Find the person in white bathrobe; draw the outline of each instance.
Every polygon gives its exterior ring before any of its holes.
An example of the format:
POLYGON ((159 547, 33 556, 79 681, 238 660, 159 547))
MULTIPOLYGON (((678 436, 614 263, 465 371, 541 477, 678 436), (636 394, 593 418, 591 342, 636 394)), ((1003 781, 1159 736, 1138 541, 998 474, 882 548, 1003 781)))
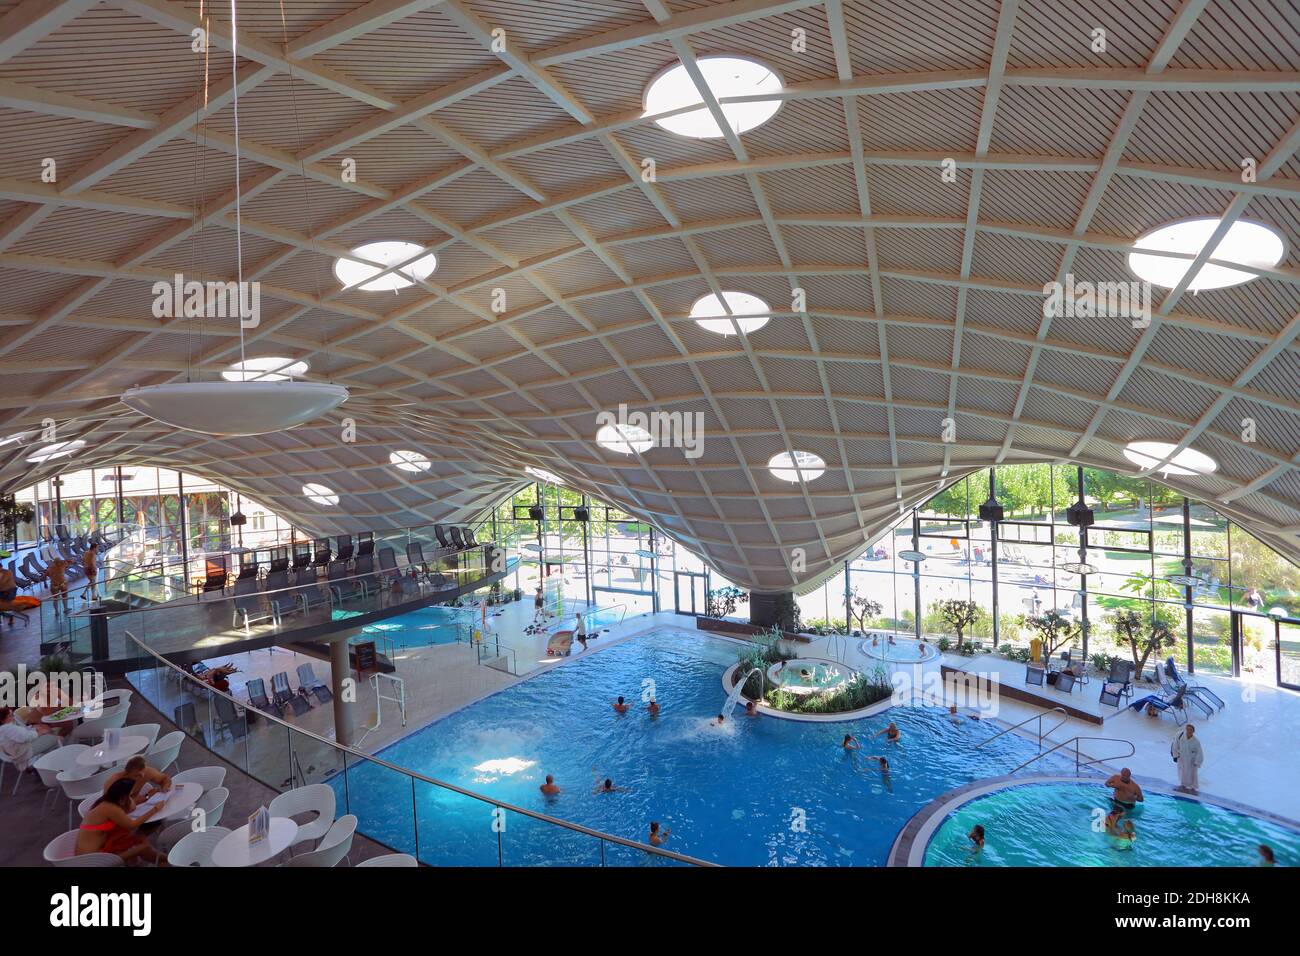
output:
POLYGON ((1195 736, 1195 727, 1189 722, 1171 744, 1171 755, 1178 766, 1179 784, 1177 790, 1194 794, 1198 792, 1198 771, 1204 760, 1203 750, 1200 739, 1195 736))

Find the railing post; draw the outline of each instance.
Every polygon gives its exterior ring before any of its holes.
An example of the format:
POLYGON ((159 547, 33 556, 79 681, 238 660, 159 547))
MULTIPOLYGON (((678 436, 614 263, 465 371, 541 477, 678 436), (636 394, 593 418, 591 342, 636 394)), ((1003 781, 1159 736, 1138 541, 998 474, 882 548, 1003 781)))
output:
MULTIPOLYGON (((499 868, 503 867, 502 833, 504 828, 504 815, 500 819, 500 824, 496 828, 498 840, 498 864, 499 868)), ((499 811, 502 809, 498 806, 494 808, 499 811)))

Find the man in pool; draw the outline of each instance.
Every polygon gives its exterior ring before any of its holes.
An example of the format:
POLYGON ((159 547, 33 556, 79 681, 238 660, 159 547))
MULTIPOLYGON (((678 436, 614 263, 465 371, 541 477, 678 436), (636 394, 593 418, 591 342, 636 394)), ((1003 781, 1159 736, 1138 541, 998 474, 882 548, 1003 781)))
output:
POLYGON ((1141 787, 1132 778, 1130 769, 1124 766, 1119 774, 1113 775, 1105 781, 1105 786, 1113 790, 1113 804, 1116 809, 1126 812, 1132 811, 1138 802, 1144 802, 1144 797, 1141 787))
POLYGON ((887 741, 898 743, 901 739, 901 733, 894 722, 891 721, 885 729, 875 734, 875 737, 885 736, 887 741))
POLYGON ((748 717, 756 717, 759 715, 755 701, 750 700, 746 702, 745 715, 748 717))
POLYGON ((650 825, 649 836, 649 843, 653 846, 660 846, 664 843, 671 832, 669 828, 661 828, 657 821, 652 821, 650 825))
POLYGON ((562 790, 554 781, 553 775, 548 774, 545 779, 545 783, 539 787, 541 793, 548 797, 552 797, 558 795, 562 790))
POLYGON ((615 786, 611 778, 606 778, 602 783, 598 784, 593 790, 593 794, 607 794, 629 792, 629 788, 615 786))
POLYGON ((630 708, 630 705, 625 702, 625 698, 623 696, 619 696, 613 706, 613 709, 619 714, 626 714, 630 708))
POLYGON ((725 722, 725 718, 723 714, 719 713, 716 718, 715 724, 718 726, 722 726, 725 722))
POLYGON ((660 706, 657 702, 656 698, 651 697, 648 703, 648 712, 651 717, 657 717, 660 712, 660 706))
POLYGON ((1261 843, 1258 847, 1258 852, 1259 858, 1256 865, 1266 867, 1271 867, 1276 865, 1274 851, 1267 845, 1261 843))

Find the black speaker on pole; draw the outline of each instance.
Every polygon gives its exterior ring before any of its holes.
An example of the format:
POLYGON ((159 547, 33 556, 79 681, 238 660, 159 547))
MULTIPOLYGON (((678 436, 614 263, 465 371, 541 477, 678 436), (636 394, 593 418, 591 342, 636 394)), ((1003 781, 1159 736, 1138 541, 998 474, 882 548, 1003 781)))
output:
POLYGON ((572 510, 573 520, 580 522, 588 522, 590 519, 589 509, 584 506, 578 506, 572 510))
POLYGON ((1001 522, 1004 518, 1005 512, 1003 506, 998 502, 994 496, 991 495, 984 503, 979 506, 979 516, 981 520, 992 522, 1001 522))
POLYGON ((1095 518, 1094 511, 1081 500, 1072 505, 1067 509, 1066 514, 1069 525, 1082 528, 1086 528, 1094 524, 1095 518))
POLYGON ((544 516, 543 508, 539 505, 534 505, 529 508, 529 515, 531 520, 541 522, 544 516))

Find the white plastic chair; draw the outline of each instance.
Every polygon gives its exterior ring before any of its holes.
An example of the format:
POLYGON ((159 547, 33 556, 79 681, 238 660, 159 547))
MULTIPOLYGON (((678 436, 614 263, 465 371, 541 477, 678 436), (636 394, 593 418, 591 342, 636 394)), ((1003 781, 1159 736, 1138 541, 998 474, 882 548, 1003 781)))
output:
POLYGON ((286 817, 293 818, 298 815, 310 813, 315 815, 309 822, 300 825, 294 839, 293 847, 306 842, 314 843, 328 834, 334 821, 336 806, 336 796, 333 788, 326 784, 311 784, 277 795, 267 808, 272 817, 286 817))
POLYGON ((174 783, 197 782, 202 786, 205 792, 223 785, 226 772, 225 767, 215 766, 208 766, 189 769, 177 774, 172 778, 174 783))
MULTIPOLYGON (((28 754, 34 764, 36 758, 59 746, 61 742, 60 738, 52 734, 46 734, 33 739, 28 746, 28 754)), ((2 752, 0 752, 0 788, 2 788, 4 775, 13 763, 16 780, 11 795, 16 793, 24 778, 24 771, 19 769, 18 765, 2 752)))
POLYGON ((73 825, 73 810, 87 797, 101 795, 104 787, 110 777, 117 772, 115 767, 97 773, 91 768, 75 766, 67 770, 60 772, 56 778, 69 802, 68 807, 68 825, 70 830, 73 825))
POLYGON ((169 852, 167 858, 169 865, 175 867, 195 866, 206 867, 213 866, 212 858, 213 850, 231 830, 220 827, 212 827, 202 831, 192 832, 182 838, 169 852))
POLYGON ((122 728, 127 720, 129 705, 124 704, 115 709, 106 709, 104 715, 98 718, 85 720, 71 732, 67 742, 94 744, 101 742, 105 729, 122 728))
POLYGON ((161 728, 158 723, 147 723, 121 727, 122 737, 133 736, 143 736, 147 738, 148 742, 146 746, 140 753, 144 753, 153 748, 161 728))
POLYGON ((75 849, 79 830, 71 830, 56 837, 45 846, 43 853, 44 861, 58 867, 114 867, 124 865, 124 861, 116 854, 100 852, 76 856, 75 849))
POLYGON ((205 812, 205 826, 210 827, 214 826, 220 822, 225 804, 229 797, 230 791, 224 787, 216 787, 203 793, 202 797, 195 804, 205 812))
POLYGON ((358 818, 354 815, 348 814, 339 818, 330 828, 316 850, 298 855, 285 862, 282 866, 292 867, 332 868, 342 861, 346 861, 355 833, 358 818))
POLYGON ((145 756, 147 765, 154 770, 165 773, 167 768, 177 764, 179 753, 186 736, 184 732, 178 730, 170 733, 158 740, 147 752, 145 756))
POLYGON ((418 861, 413 855, 402 853, 396 853, 373 857, 356 864, 356 868, 371 867, 418 867, 418 861))
POLYGON ((185 837, 194 832, 194 824, 192 819, 187 818, 167 827, 154 841, 157 849, 165 855, 185 837))
POLYGON ((88 749, 84 744, 68 744, 50 751, 43 755, 32 764, 47 791, 42 813, 47 813, 53 798, 63 792, 58 779, 58 774, 75 767, 78 755, 88 749))

